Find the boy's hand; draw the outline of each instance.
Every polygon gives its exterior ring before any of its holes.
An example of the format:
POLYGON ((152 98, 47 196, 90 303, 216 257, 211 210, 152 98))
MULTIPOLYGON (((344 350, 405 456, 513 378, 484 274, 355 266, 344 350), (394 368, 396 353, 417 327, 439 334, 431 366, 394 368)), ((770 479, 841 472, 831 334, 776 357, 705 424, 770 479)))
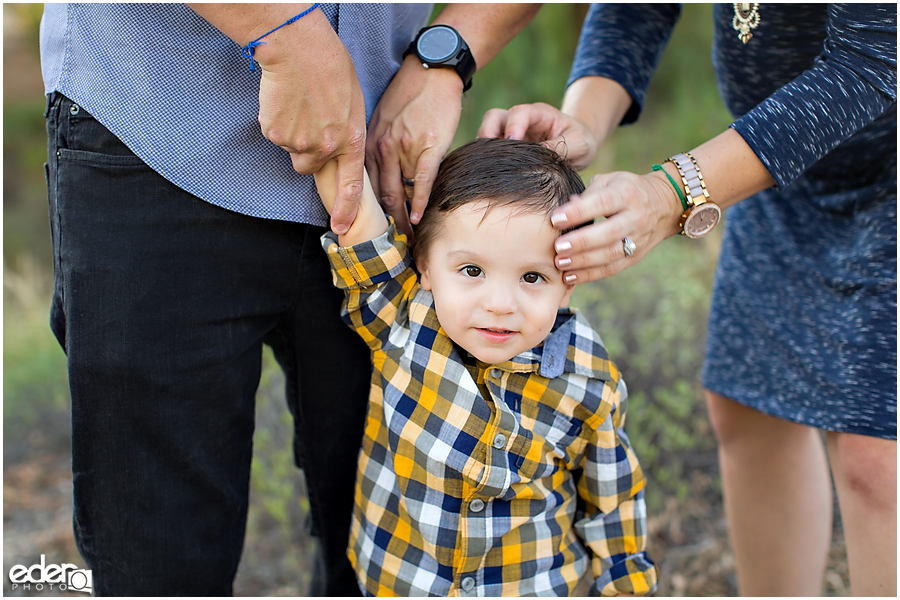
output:
MULTIPOLYGON (((363 169, 363 189, 358 211, 355 219, 344 234, 339 234, 338 242, 342 246, 350 246, 377 238, 386 232, 388 228, 388 222, 376 198, 367 173, 363 169)), ((331 214, 335 207, 338 185, 338 164, 337 159, 330 159, 314 176, 318 192, 327 211, 331 214)))

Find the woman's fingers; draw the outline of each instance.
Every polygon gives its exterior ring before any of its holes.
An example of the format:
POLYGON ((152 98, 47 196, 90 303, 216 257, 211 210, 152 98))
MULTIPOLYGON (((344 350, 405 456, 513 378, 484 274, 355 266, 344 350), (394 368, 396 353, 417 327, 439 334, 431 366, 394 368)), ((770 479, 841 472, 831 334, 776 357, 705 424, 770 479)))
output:
POLYGON ((636 263, 661 241, 675 232, 679 213, 657 178, 651 175, 640 176, 625 172, 617 172, 594 177, 586 190, 556 211, 551 218, 552 224, 560 229, 568 229, 594 220, 594 223, 568 232, 559 237, 555 243, 557 267, 566 272, 566 281, 570 283, 592 281, 610 276, 636 263))

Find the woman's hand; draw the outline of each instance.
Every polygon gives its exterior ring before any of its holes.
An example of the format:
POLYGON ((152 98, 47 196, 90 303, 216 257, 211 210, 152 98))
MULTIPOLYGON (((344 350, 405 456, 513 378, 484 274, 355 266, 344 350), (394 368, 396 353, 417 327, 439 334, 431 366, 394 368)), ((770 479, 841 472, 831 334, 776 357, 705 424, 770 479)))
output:
POLYGON ((406 59, 378 104, 370 121, 366 148, 367 170, 377 197, 385 211, 393 217, 399 229, 408 235, 413 235, 410 223, 417 224, 426 206, 442 159, 452 143, 461 116, 463 84, 458 74, 452 69, 425 69, 411 54, 406 59), (402 178, 414 179, 411 211, 407 213, 407 191, 402 178))
POLYGON ((589 128, 581 121, 545 103, 535 103, 514 106, 508 110, 500 109, 492 109, 486 112, 477 134, 478 137, 495 137, 541 142, 554 149, 563 156, 578 170, 583 170, 594 160, 598 146, 597 139, 589 128))
POLYGON ((594 281, 613 275, 636 263, 660 242, 679 231, 678 226, 683 209, 674 190, 662 174, 654 172, 642 176, 627 172, 614 172, 593 177, 585 192, 558 208, 551 217, 552 224, 560 229, 566 229, 595 220, 593 224, 560 236, 555 244, 557 252, 556 263, 559 269, 565 272, 565 282, 572 284, 594 281), (633 256, 625 256, 623 240, 627 237, 636 244, 633 256))

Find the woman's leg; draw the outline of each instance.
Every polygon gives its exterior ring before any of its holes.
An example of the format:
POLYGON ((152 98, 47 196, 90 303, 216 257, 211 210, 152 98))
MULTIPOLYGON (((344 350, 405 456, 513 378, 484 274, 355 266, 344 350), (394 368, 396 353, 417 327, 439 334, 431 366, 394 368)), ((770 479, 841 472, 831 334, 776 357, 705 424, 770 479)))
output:
POLYGON ((854 596, 897 596, 897 466, 896 441, 855 434, 829 432, 827 436, 829 457, 839 501, 846 542, 850 570, 851 590, 854 596))
POLYGON ((769 416, 741 405, 721 395, 707 391, 706 395, 710 416, 719 444, 719 457, 726 513, 738 577, 739 592, 743 596, 816 596, 820 594, 832 529, 832 494, 826 454, 818 430, 769 416))

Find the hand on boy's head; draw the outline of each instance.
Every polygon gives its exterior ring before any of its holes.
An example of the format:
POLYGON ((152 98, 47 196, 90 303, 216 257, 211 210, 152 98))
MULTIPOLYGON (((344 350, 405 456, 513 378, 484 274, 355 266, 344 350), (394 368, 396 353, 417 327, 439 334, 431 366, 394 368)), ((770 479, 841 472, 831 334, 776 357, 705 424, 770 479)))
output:
POLYGON ((411 237, 412 226, 418 223, 427 205, 442 158, 450 147, 460 118, 462 89, 461 80, 453 69, 424 69, 413 55, 408 55, 376 107, 369 125, 366 149, 366 163, 376 195, 385 211, 393 217, 400 231, 411 237), (404 179, 415 181, 412 187, 404 185, 404 179), (412 197, 409 213, 406 203, 411 193, 412 197))
POLYGON ((596 153, 597 145, 594 135, 584 123, 547 104, 538 103, 513 106, 509 109, 491 109, 485 113, 477 137, 503 138, 539 142, 556 151, 578 170, 584 169, 592 163, 596 153))

